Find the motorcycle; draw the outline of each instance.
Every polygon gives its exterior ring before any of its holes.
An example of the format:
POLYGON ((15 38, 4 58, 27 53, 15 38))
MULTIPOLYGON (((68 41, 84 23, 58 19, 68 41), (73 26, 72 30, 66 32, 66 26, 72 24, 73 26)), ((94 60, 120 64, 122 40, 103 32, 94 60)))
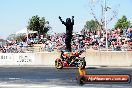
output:
POLYGON ((55 67, 58 69, 62 69, 64 67, 76 67, 85 68, 86 64, 85 57, 80 57, 80 56, 84 51, 71 52, 67 52, 61 51, 61 54, 59 59, 58 57, 55 61, 55 67))

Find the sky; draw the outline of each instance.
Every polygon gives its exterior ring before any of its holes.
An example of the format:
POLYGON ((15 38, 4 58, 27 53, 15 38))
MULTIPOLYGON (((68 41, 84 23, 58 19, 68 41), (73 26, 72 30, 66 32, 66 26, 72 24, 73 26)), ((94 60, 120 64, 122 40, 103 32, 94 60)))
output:
MULTIPOLYGON (((101 14, 100 2, 101 3, 103 3, 104 0, 93 0, 93 3, 92 0, 0 0, 0 38, 4 38, 4 39, 9 36, 7 35, 14 34, 18 31, 26 27, 28 24, 29 19, 33 16, 37 15, 40 17, 45 17, 46 20, 49 21, 51 28, 52 26, 52 31, 49 32, 56 32, 58 33, 65 32, 65 26, 61 24, 61 23, 58 18, 58 16, 61 16, 64 21, 68 18, 74 16, 75 20, 74 28, 74 32, 78 32, 81 31, 87 21, 93 19, 93 16, 90 14, 91 12, 90 8, 93 8, 95 14, 98 19, 100 18, 101 14)), ((106 5, 111 8, 107 12, 107 18, 108 20, 111 16, 112 18, 112 11, 117 11, 118 14, 116 18, 107 25, 107 28, 113 28, 115 23, 116 23, 119 18, 124 15, 128 18, 128 20, 132 22, 132 10, 131 6, 132 4, 132 0, 106 0, 106 5)))

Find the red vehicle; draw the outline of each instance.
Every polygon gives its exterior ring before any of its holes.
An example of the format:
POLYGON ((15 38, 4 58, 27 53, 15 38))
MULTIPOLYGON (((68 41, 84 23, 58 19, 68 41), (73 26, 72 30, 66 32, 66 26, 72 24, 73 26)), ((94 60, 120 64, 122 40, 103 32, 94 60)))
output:
POLYGON ((67 52, 61 51, 61 55, 59 59, 58 57, 55 61, 55 67, 58 69, 62 69, 64 67, 77 67, 82 66, 82 68, 85 68, 86 64, 85 57, 80 57, 80 56, 83 52, 84 51, 72 52, 67 52))

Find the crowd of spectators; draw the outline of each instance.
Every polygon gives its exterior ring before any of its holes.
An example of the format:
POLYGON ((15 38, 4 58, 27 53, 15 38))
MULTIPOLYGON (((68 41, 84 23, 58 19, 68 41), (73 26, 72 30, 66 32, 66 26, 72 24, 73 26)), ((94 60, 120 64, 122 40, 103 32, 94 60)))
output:
POLYGON ((5 44, 2 46, 1 44, 0 48, 0 52, 5 53, 23 53, 25 51, 22 51, 21 43, 22 44, 21 42, 20 45, 16 43, 11 43, 13 44, 9 43, 11 44, 7 43, 9 44, 5 44), (18 48, 19 45, 20 48, 18 48))
MULTIPOLYGON (((120 30, 122 29, 116 29, 108 30, 107 33, 107 42, 106 39, 106 31, 104 30, 98 30, 90 32, 87 30, 85 30, 80 33, 73 33, 73 36, 71 44, 72 46, 72 51, 83 49, 84 50, 92 49, 93 50, 106 50, 106 41, 108 45, 108 50, 113 51, 128 51, 132 50, 132 28, 127 28, 129 29, 120 30)), ((42 37, 44 36, 37 37, 39 36, 33 37, 29 37, 28 42, 28 44, 26 40, 27 40, 25 37, 25 40, 20 42, 15 41, 15 42, 10 45, 2 46, 0 46, 0 51, 5 52, 22 52, 22 48, 28 48, 29 45, 41 44, 41 50, 43 51, 47 51, 51 52, 55 50, 61 51, 61 50, 65 49, 65 33, 55 33, 45 38, 42 37), (19 50, 18 48, 19 45, 19 50)))
MULTIPOLYGON (((132 50, 132 28, 127 28, 129 29, 120 30, 122 29, 116 29, 108 30, 107 33, 107 42, 106 39, 106 31, 104 30, 99 30, 91 32, 85 31, 84 30, 81 34, 75 33, 73 35, 72 44, 71 44, 72 46, 72 50, 85 49, 85 50, 91 48, 94 50, 106 50, 106 41, 108 45, 108 50, 115 51, 128 51, 132 50)), ((65 35, 64 33, 60 34, 56 34, 55 32, 55 34, 50 36, 44 44, 43 42, 43 48, 47 50, 48 51, 53 51, 54 49, 61 50, 65 48, 65 35)))
POLYGON ((105 30, 101 30, 90 32, 85 31, 84 34, 85 36, 86 34, 86 38, 89 38, 85 40, 88 42, 91 46, 92 44, 92 48, 95 49, 102 49, 106 47, 106 41, 108 45, 108 50, 117 51, 125 51, 123 50, 127 51, 132 49, 132 28, 127 28, 129 29, 120 30, 122 29, 116 29, 108 30, 107 33, 107 37, 106 36, 106 32, 105 30), (106 37, 107 38, 107 42, 106 39, 106 37))

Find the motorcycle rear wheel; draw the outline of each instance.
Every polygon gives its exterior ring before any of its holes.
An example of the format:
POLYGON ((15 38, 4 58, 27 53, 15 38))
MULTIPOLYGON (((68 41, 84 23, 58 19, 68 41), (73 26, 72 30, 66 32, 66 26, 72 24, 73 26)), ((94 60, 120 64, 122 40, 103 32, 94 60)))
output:
POLYGON ((86 62, 84 57, 82 58, 80 58, 79 62, 78 67, 84 69, 86 65, 86 62))

